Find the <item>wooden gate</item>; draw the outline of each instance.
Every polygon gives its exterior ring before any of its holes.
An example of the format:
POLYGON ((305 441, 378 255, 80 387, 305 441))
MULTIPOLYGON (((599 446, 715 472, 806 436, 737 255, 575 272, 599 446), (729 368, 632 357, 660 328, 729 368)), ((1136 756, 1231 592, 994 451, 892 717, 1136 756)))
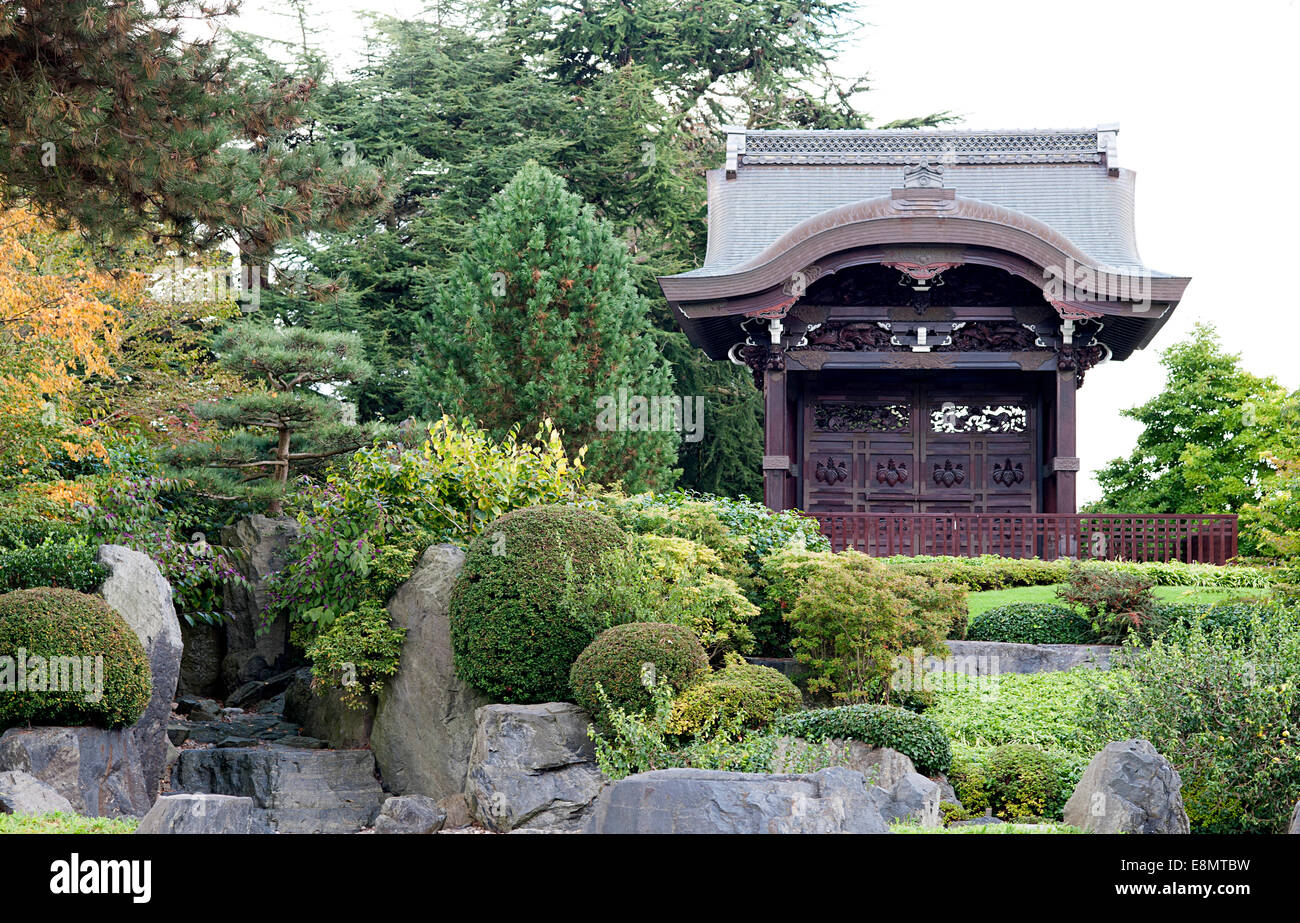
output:
POLYGON ((937 382, 903 382, 870 394, 813 393, 804 400, 803 509, 813 515, 841 512, 918 513, 1033 513, 1039 511, 1040 475, 1037 402, 1031 394, 964 390, 937 382))

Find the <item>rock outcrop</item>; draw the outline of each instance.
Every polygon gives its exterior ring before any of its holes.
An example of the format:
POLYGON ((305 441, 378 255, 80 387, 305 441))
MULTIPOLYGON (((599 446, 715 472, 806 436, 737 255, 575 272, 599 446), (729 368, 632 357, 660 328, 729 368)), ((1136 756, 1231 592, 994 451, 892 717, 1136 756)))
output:
POLYGON ((1090 761, 1064 810, 1065 823, 1096 833, 1186 834, 1190 832, 1189 822, 1181 797, 1181 780, 1178 773, 1147 740, 1138 739, 1110 743, 1090 761))

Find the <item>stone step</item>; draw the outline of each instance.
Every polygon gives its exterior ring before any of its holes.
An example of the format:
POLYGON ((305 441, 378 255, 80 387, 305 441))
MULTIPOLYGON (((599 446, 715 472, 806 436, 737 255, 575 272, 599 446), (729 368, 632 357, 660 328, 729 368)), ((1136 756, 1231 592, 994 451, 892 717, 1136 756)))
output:
POLYGON ((252 748, 182 749, 173 779, 173 791, 180 793, 250 796, 272 829, 282 833, 352 833, 373 823, 386 797, 375 775, 375 762, 370 750, 329 750, 277 747, 266 749, 252 748))

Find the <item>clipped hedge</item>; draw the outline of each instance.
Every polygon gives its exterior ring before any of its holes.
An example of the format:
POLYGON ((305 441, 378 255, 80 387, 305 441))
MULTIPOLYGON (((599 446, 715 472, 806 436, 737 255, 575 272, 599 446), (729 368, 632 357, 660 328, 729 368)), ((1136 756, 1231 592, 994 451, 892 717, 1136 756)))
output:
POLYGON ((1207 632, 1236 641, 1248 640, 1256 617, 1265 622, 1273 612, 1273 607, 1266 604, 1247 601, 1226 601, 1217 603, 1206 604, 1170 602, 1156 604, 1141 633, 1144 640, 1151 640, 1163 636, 1173 629, 1199 626, 1207 632))
POLYGON ((952 762, 952 752, 948 735, 939 724, 927 716, 898 707, 870 704, 858 704, 800 712, 779 718, 774 726, 782 733, 816 742, 832 739, 856 740, 878 747, 886 747, 899 751, 911 758, 918 771, 927 775, 948 771, 952 762))
POLYGON ((59 588, 40 588, 15 591, 0 596, 0 722, 0 729, 31 724, 113 727, 131 726, 142 714, 151 696, 151 670, 140 640, 119 614, 101 598, 59 588), (27 658, 20 689, 18 663, 20 656, 27 658), (56 664, 50 658, 69 658, 56 664), (102 656, 102 676, 97 665, 102 656))
POLYGON ((1090 623, 1072 609, 1061 605, 1040 603, 1010 603, 984 612, 972 619, 967 628, 966 639, 971 640, 1031 644, 1088 644, 1097 642, 1097 635, 1090 623))
POLYGON ((971 751, 959 749, 948 777, 961 804, 970 814, 979 815, 988 811, 1005 821, 1062 820, 1064 807, 1089 761, 1088 757, 1057 750, 1047 750, 1025 744, 1009 744, 991 750, 971 751))
POLYGON ((769 726, 779 715, 799 709, 803 699, 796 686, 783 674, 772 668, 735 659, 722 669, 678 695, 674 703, 672 717, 668 729, 670 733, 694 735, 737 725, 747 728, 760 729, 769 726))
POLYGON ((646 712, 653 707, 653 699, 650 690, 656 682, 667 682, 673 690, 686 690, 709 672, 708 658, 700 642, 691 630, 681 625, 650 622, 636 622, 616 626, 604 631, 581 652, 570 670, 569 681, 575 701, 600 721, 605 719, 606 709, 597 689, 603 688, 610 705, 629 713, 646 712), (653 676, 645 676, 647 664, 653 664, 653 676))
POLYGON ((507 513, 489 524, 468 546, 465 566, 452 592, 449 613, 452 646, 457 672, 463 679, 500 703, 532 703, 561 700, 568 696, 570 667, 604 626, 587 614, 579 615, 564 605, 566 585, 576 575, 599 579, 613 552, 625 547, 626 535, 610 518, 568 505, 527 507, 507 513))
MULTIPOLYGON (((913 557, 894 557, 882 559, 907 573, 933 577, 962 585, 973 591, 1004 589, 1012 587, 1050 585, 1068 580, 1070 562, 1063 559, 1050 561, 984 555, 976 557, 921 556, 913 557)), ((1223 566, 1174 562, 1157 562, 1095 561, 1089 563, 1112 571, 1143 576, 1160 586, 1193 586, 1203 588, 1268 588, 1274 580, 1268 568, 1236 565, 1223 566)))
POLYGON ((0 592, 40 587, 59 587, 84 592, 93 592, 107 579, 109 572, 107 567, 96 561, 98 546, 83 540, 74 539, 63 541, 48 540, 36 545, 15 547, 0 551, 0 592))

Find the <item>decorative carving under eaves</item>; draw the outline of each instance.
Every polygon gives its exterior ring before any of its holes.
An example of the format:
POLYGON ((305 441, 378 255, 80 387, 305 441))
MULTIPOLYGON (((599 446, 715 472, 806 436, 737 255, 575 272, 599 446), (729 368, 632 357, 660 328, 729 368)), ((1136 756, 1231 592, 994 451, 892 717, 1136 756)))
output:
POLYGON ((770 349, 767 345, 746 344, 738 349, 736 353, 743 362, 752 370, 755 387, 762 391, 764 380, 764 371, 785 371, 785 357, 784 352, 770 349))
POLYGON ((889 351, 899 348, 891 345, 889 332, 873 322, 850 322, 848 323, 829 323, 807 335, 807 348, 838 351, 889 351))
POLYGON ((1000 351, 1031 350, 1035 348, 1037 338, 1034 333, 1019 324, 988 322, 973 322, 952 333, 952 344, 946 348, 957 351, 1000 351))
POLYGON ((1082 386, 1086 372, 1105 358, 1106 354, 1106 349, 1101 343, 1094 341, 1084 345, 1063 345, 1057 348, 1057 368, 1063 370, 1073 370, 1076 374, 1076 387, 1082 386))
POLYGON ((819 402, 814 406, 813 423, 815 430, 823 432, 905 432, 910 430, 911 425, 910 406, 905 404, 848 402, 819 402))

